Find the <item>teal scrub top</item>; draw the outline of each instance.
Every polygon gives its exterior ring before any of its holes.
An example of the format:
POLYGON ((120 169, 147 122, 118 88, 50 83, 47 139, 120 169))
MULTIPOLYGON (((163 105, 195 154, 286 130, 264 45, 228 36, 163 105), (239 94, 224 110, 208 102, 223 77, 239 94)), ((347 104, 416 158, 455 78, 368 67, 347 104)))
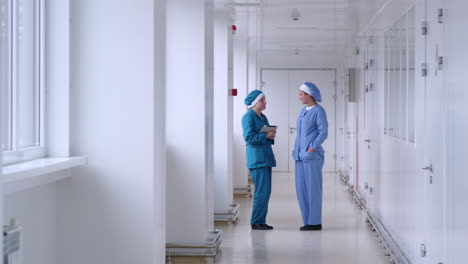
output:
POLYGON ((252 169, 264 167, 276 167, 276 162, 272 148, 273 140, 267 139, 266 133, 258 133, 264 125, 269 125, 267 117, 263 113, 260 118, 253 109, 249 109, 244 115, 242 119, 243 135, 244 139, 246 143, 246 152, 247 168, 252 169))

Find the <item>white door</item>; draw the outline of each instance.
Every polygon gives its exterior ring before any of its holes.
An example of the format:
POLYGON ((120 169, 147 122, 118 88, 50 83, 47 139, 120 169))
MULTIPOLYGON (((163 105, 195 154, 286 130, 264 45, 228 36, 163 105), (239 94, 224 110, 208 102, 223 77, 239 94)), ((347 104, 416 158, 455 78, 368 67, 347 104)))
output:
POLYGON ((365 200, 368 208, 372 210, 372 199, 371 197, 373 188, 372 181, 374 161, 372 157, 376 156, 374 152, 376 141, 375 135, 373 130, 376 125, 373 120, 374 108, 374 97, 375 85, 372 81, 371 70, 373 66, 372 52, 373 38, 368 38, 366 42, 364 49, 363 48, 364 67, 362 79, 362 86, 359 87, 361 100, 358 100, 359 108, 359 131, 360 131, 358 140, 359 152, 359 177, 360 183, 358 186, 358 190, 365 200))
POLYGON ((335 148, 335 106, 336 102, 335 97, 335 70, 270 70, 264 69, 262 72, 262 89, 265 93, 267 97, 267 108, 264 112, 269 119, 271 124, 275 124, 279 127, 275 141, 274 150, 277 162, 277 166, 273 171, 294 171, 294 162, 291 156, 296 136, 296 121, 302 106, 298 98, 298 87, 305 82, 308 81, 315 83, 320 89, 322 96, 322 106, 326 109, 329 125, 329 135, 323 146, 325 150, 325 160, 324 171, 336 171, 335 148))
POLYGON ((438 9, 443 7, 443 1, 439 0, 427 1, 427 17, 431 33, 426 39, 426 57, 428 70, 428 74, 426 78, 426 91, 425 102, 426 110, 425 122, 424 159, 425 163, 424 174, 425 198, 425 212, 426 244, 427 254, 424 263, 446 263, 446 240, 445 219, 446 215, 445 204, 446 199, 445 188, 445 167, 444 156, 445 146, 443 130, 444 124, 444 90, 444 71, 443 66, 439 66, 438 58, 443 57, 444 23, 438 23, 438 9))
POLYGON ((288 171, 288 161, 291 156, 288 152, 289 145, 288 144, 288 137, 289 133, 288 126, 288 115, 283 114, 288 112, 288 102, 284 99, 288 97, 288 70, 264 70, 262 74, 263 85, 262 90, 265 94, 267 104, 266 109, 263 113, 267 116, 270 124, 278 126, 275 142, 273 149, 277 163, 277 166, 272 170, 277 171, 288 171))

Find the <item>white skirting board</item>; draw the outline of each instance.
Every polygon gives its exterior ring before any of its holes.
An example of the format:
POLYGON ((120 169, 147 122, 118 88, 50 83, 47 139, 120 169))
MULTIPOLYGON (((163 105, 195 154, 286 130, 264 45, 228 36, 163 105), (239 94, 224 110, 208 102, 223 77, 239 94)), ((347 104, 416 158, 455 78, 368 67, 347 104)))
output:
POLYGON ((349 181, 349 171, 345 169, 339 169, 338 174, 345 185, 346 185, 353 196, 353 198, 356 203, 361 209, 365 209, 366 208, 366 204, 365 200, 359 192, 356 192, 354 187, 349 181))
POLYGON ((404 264, 411 264, 411 263, 400 248, 397 243, 393 240, 392 236, 381 222, 379 218, 374 215, 371 210, 367 210, 365 201, 361 195, 356 191, 352 184, 348 183, 348 178, 346 172, 340 169, 339 171, 339 175, 343 182, 348 188, 348 189, 352 194, 355 201, 359 206, 362 210, 366 210, 367 214, 367 219, 366 221, 371 227, 378 235, 381 239, 382 245, 385 249, 386 255, 388 255, 390 259, 393 263, 404 264))
POLYGON ((172 262, 172 258, 177 257, 206 257, 213 258, 217 255, 219 247, 222 242, 222 230, 215 230, 210 233, 210 237, 208 239, 207 243, 203 244, 200 244, 166 243, 166 257, 168 262, 172 262))
POLYGON ((240 205, 238 204, 230 204, 229 207, 229 209, 225 211, 215 211, 214 214, 214 220, 218 222, 230 222, 234 223, 237 222, 240 209, 239 211, 240 205))
POLYGON ((252 186, 249 184, 244 187, 235 187, 233 190, 233 194, 238 195, 246 195, 250 197, 252 196, 252 186))
POLYGON ((343 169, 339 169, 338 173, 340 177, 344 184, 348 185, 349 177, 349 172, 347 170, 343 169))
POLYGON ((371 211, 367 210, 368 220, 369 224, 373 227, 381 239, 382 244, 385 249, 386 253, 394 263, 403 264, 412 264, 407 258, 398 245, 393 239, 391 235, 387 230, 378 217, 375 216, 371 211))

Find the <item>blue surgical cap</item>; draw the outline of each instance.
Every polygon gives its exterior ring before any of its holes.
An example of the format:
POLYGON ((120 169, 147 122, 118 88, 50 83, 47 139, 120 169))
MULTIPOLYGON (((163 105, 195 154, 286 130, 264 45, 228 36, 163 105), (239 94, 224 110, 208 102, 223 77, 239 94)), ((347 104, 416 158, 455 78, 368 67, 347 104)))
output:
POLYGON ((257 102, 263 95, 262 91, 258 90, 254 90, 248 94, 244 101, 245 105, 251 106, 256 105, 251 103, 257 102))
POLYGON ((304 84, 299 87, 299 89, 305 92, 313 97, 317 102, 321 102, 322 100, 320 91, 316 85, 310 82, 305 82, 304 84))

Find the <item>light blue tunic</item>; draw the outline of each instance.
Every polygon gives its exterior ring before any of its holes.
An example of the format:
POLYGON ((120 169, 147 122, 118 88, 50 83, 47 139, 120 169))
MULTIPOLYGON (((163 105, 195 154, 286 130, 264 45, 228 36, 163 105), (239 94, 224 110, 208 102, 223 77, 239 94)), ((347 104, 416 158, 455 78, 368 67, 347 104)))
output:
POLYGON ((298 200, 300 207, 304 225, 319 225, 322 221, 321 212, 322 214, 322 172, 324 161, 324 150, 322 146, 328 135, 328 123, 326 113, 323 107, 318 104, 308 111, 305 106, 299 115, 297 122, 297 135, 294 149, 292 155, 294 160, 296 160, 295 172, 296 176, 296 191, 298 200), (308 148, 313 148, 314 152, 307 152, 308 148))
POLYGON ((250 171, 251 176, 255 186, 255 188, 251 220, 251 225, 258 224, 265 224, 268 210, 268 206, 271 193, 271 167, 276 166, 276 161, 271 146, 275 141, 266 138, 266 133, 258 133, 264 125, 269 125, 268 119, 263 114, 260 118, 253 109, 249 109, 242 119, 243 135, 246 145, 246 159, 247 167, 250 171))

